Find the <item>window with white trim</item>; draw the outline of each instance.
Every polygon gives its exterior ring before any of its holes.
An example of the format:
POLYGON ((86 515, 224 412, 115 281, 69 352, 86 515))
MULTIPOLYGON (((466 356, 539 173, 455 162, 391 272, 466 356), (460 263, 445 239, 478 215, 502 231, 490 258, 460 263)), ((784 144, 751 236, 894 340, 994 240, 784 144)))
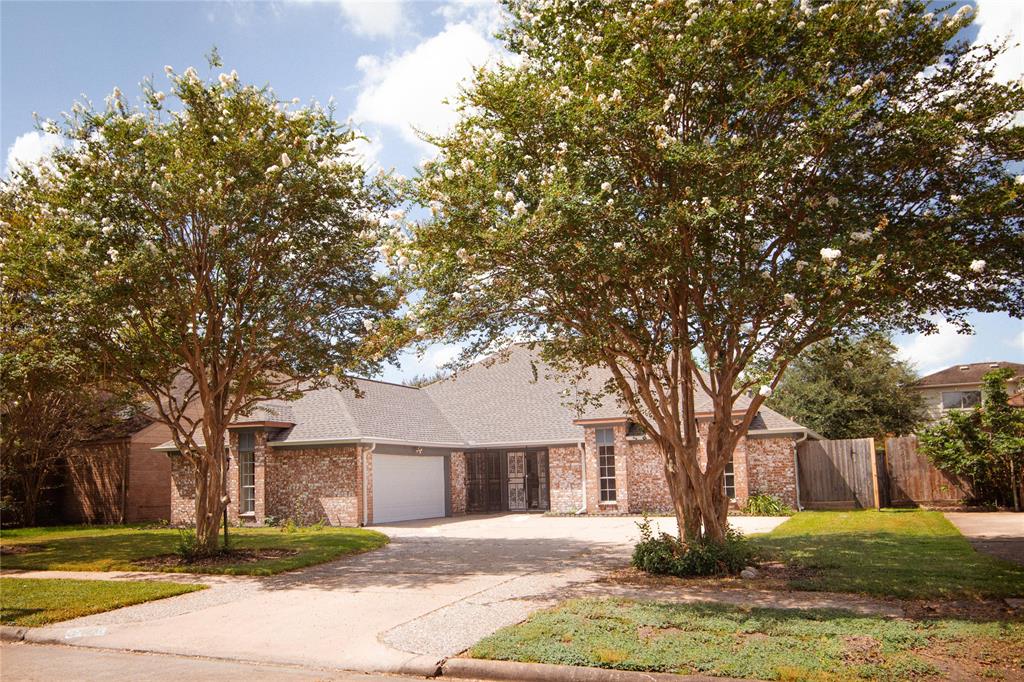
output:
POLYGON ((616 502, 616 496, 614 434, 613 429, 609 428, 596 429, 595 435, 598 452, 600 502, 616 502))
POLYGON ((981 404, 982 400, 982 394, 980 390, 967 390, 965 391, 945 391, 941 393, 942 401, 942 406, 944 410, 957 409, 965 409, 974 407, 981 404))
POLYGON ((255 433, 239 433, 238 442, 238 465, 240 496, 239 494, 239 514, 250 514, 255 513, 255 433))
POLYGON ((733 463, 731 460, 726 466, 724 471, 723 478, 724 491, 727 498, 731 500, 734 500, 736 496, 735 487, 735 477, 733 463))

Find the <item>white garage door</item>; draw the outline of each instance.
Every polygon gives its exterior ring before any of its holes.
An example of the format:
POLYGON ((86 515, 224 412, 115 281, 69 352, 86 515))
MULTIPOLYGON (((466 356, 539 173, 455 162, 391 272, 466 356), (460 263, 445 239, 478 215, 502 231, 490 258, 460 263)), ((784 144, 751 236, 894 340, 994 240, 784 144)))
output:
POLYGON ((413 456, 374 454, 372 478, 373 484, 373 523, 380 523, 440 517, 445 516, 445 490, 444 461, 442 456, 413 456))

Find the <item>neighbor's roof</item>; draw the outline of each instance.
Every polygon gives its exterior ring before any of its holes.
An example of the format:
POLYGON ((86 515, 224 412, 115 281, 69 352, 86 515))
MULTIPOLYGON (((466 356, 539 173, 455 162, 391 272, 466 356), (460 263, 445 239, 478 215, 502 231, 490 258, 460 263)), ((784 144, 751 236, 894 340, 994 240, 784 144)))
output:
MULTIPOLYGON (((267 441, 273 448, 346 442, 393 442, 420 445, 481 447, 507 445, 575 443, 583 440, 583 427, 574 420, 599 418, 627 419, 624 407, 613 397, 605 397, 599 406, 577 409, 574 405, 576 386, 541 360, 535 351, 518 344, 499 355, 486 358, 451 377, 419 388, 365 379, 354 380, 359 395, 350 388, 335 385, 310 391, 291 403, 269 402, 238 422, 285 422, 294 425, 280 430, 267 441)), ((751 432, 808 432, 804 427, 763 406, 751 427, 751 432)), ((587 385, 599 386, 608 376, 607 371, 593 370, 587 385)), ((710 411, 710 399, 702 393, 697 412, 710 411)), ((750 403, 745 397, 736 404, 742 410, 750 403)), ((155 449, 175 450, 172 442, 155 449)))
POLYGON ((925 376, 918 380, 915 385, 920 388, 968 384, 981 384, 983 375, 994 369, 1001 368, 1009 368, 1014 370, 1016 376, 1024 376, 1024 364, 1002 361, 997 362, 987 362, 957 365, 952 366, 925 376))

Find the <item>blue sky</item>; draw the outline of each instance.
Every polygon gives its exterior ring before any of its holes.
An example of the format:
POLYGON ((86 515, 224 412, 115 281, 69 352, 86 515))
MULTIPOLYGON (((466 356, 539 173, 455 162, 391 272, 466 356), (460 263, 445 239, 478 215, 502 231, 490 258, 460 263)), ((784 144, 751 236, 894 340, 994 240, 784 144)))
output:
MULTIPOLYGON (((0 138, 4 171, 13 159, 30 159, 44 152, 51 141, 33 130, 33 112, 55 119, 83 94, 99 103, 117 85, 127 94, 136 94, 142 77, 163 78, 163 65, 205 67, 204 55, 216 44, 227 69, 237 69, 243 81, 271 84, 281 97, 326 100, 334 96, 341 117, 351 115, 372 141, 363 148, 368 161, 408 174, 432 150, 415 135, 415 129, 441 133, 455 118, 444 101, 474 66, 496 59, 500 49, 490 37, 500 15, 491 0, 363 2, 357 0, 256 2, 28 2, 5 0, 0 5, 0 138)), ((905 355, 925 373, 951 364, 989 360, 1024 361, 1024 322, 1006 315, 973 315, 977 334, 963 337, 947 326, 938 335, 897 337, 905 355)), ((979 0, 977 25, 964 34, 967 39, 991 40, 1015 30, 1017 41, 1024 37, 1024 3, 1019 0, 979 0)), ((394 381, 429 372, 455 354, 452 347, 432 346, 420 357, 408 353, 399 367, 388 367, 383 378, 394 381)), ((997 76, 1008 79, 1024 75, 1024 51, 1016 48, 1001 64, 997 76)))

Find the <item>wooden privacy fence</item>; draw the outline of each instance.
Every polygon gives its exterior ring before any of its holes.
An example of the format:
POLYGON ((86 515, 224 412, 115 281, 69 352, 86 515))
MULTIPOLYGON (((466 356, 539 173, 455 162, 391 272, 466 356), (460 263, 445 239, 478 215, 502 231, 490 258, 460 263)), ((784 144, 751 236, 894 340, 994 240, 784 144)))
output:
POLYGON ((800 505, 812 509, 878 508, 884 506, 915 506, 921 504, 950 504, 959 502, 965 497, 966 489, 953 478, 936 469, 926 457, 918 452, 916 436, 886 439, 885 452, 877 452, 873 438, 834 440, 804 441, 797 446, 800 505))
POLYGON ((841 508, 862 508, 878 506, 874 439, 857 439, 805 441, 798 444, 798 478, 801 504, 805 507, 822 509, 841 508))
POLYGON ((885 466, 887 498, 884 503, 893 506, 911 506, 921 504, 948 504, 960 502, 967 495, 967 488, 954 478, 935 468, 926 456, 918 452, 916 436, 886 438, 885 445, 885 466))

